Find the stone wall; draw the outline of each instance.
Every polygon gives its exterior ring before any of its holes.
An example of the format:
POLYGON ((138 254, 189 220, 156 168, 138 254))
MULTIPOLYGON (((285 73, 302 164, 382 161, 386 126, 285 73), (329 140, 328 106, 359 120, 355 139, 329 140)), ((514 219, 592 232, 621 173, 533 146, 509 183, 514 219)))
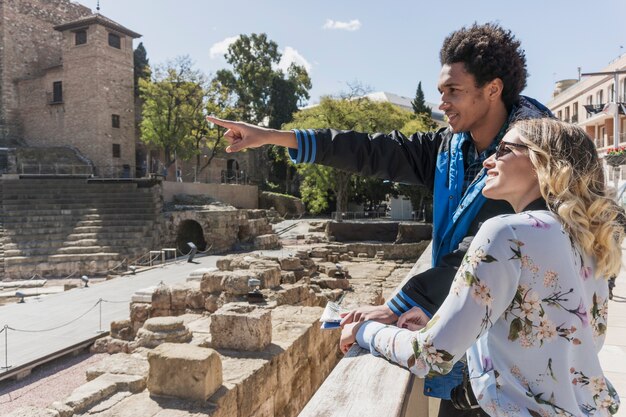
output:
POLYGON ((44 2, 36 0, 13 0, 0 2, 0 141, 0 146, 6 146, 15 142, 22 135, 19 130, 18 109, 19 103, 16 80, 23 80, 41 76, 46 68, 61 64, 61 55, 62 35, 53 29, 54 25, 77 19, 92 14, 89 8, 67 0, 49 0, 44 2))
POLYGON ((99 24, 93 24, 87 28, 87 44, 75 45, 73 31, 63 31, 62 48, 63 65, 48 69, 39 77, 23 80, 18 83, 18 90, 23 137, 30 146, 54 146, 69 145, 77 148, 95 164, 97 176, 114 177, 122 176, 125 164, 131 176, 135 171, 135 136, 133 82, 133 60, 132 37, 122 36, 121 50, 108 45, 109 29, 99 24), (62 103, 51 103, 53 82, 62 81, 63 99, 62 103), (112 114, 119 115, 119 129, 112 126, 112 114), (113 144, 120 145, 120 157, 113 157, 113 144))
POLYGON ((170 181, 163 181, 163 197, 165 202, 171 202, 175 195, 181 194, 194 195, 204 195, 232 206, 243 209, 254 209, 258 208, 258 187, 254 185, 224 184, 176 182, 170 181))
POLYGON ((302 216, 305 212, 305 208, 303 202, 299 199, 292 196, 269 192, 261 192, 259 195, 259 208, 268 209, 273 207, 282 216, 288 215, 295 216, 302 216))

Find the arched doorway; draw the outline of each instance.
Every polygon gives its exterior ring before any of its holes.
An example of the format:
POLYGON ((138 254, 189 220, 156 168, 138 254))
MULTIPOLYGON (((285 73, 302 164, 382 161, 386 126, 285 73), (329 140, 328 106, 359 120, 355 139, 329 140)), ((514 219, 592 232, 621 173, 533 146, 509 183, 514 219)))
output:
POLYGON ((206 250, 207 243, 205 242, 202 226, 197 222, 193 220, 186 220, 181 222, 178 228, 176 240, 176 245, 179 251, 185 254, 189 252, 190 248, 187 242, 193 242, 200 252, 206 250))

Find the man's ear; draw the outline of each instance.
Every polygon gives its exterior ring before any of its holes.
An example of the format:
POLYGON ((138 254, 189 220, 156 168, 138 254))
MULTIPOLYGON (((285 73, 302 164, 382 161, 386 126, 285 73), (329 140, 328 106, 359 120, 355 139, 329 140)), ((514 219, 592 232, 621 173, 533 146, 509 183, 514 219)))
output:
POLYGON ((494 100, 501 99, 503 90, 503 83, 501 79, 499 78, 495 78, 495 79, 488 83, 487 86, 487 91, 488 97, 492 100, 494 100))

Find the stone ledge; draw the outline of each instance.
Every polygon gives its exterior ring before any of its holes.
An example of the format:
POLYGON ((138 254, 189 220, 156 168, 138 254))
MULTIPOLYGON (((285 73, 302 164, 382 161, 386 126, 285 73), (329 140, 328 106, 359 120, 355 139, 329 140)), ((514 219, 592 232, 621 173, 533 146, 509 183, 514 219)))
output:
POLYGON ((146 382, 144 377, 132 375, 125 375, 103 374, 73 391, 71 395, 62 402, 72 409, 74 413, 79 413, 85 411, 94 405, 117 392, 124 391, 128 391, 132 393, 137 393, 143 391, 146 387, 146 382))

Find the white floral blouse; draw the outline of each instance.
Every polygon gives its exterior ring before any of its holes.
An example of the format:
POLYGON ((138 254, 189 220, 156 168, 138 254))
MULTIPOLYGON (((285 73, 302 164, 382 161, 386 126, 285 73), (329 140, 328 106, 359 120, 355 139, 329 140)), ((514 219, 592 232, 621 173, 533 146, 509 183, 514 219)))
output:
POLYGON ((466 353, 471 384, 481 407, 491 416, 606 416, 616 413, 620 399, 602 371, 597 354, 603 345, 607 323, 608 285, 604 278, 596 276, 593 260, 579 251, 556 218, 547 211, 529 211, 516 214, 500 216, 486 221, 474 239, 456 276, 449 294, 442 306, 425 328, 417 332, 367 321, 358 332, 357 341, 363 347, 405 367, 418 376, 445 374, 466 353))

